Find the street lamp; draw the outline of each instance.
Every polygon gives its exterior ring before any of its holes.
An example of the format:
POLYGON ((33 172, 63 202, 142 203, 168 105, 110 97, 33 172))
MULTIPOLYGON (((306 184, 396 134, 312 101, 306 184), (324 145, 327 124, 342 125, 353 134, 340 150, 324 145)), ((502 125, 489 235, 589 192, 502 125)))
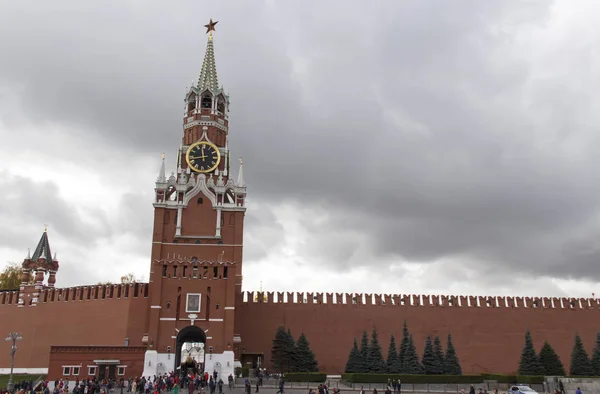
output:
POLYGON ((12 332, 5 338, 6 342, 11 342, 11 366, 10 375, 7 389, 11 394, 14 390, 13 376, 14 362, 14 357, 17 350, 16 341, 23 339, 18 332, 12 332))

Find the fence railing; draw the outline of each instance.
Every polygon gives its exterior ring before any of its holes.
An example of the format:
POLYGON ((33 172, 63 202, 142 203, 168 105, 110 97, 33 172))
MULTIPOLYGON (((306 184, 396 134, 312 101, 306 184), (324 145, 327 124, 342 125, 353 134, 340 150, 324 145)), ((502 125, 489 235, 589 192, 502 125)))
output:
MULTIPOLYGON (((393 394, 414 393, 460 393, 464 390, 465 393, 469 393, 471 384, 402 384, 400 391, 397 391, 393 394)), ((350 383, 337 379, 328 380, 325 382, 330 389, 335 388, 342 390, 358 391, 362 388, 366 391, 372 391, 375 389, 381 394, 386 390, 387 385, 384 383, 350 383)), ((486 389, 490 394, 494 390, 498 390, 499 394, 508 393, 508 389, 515 384, 500 383, 493 381, 488 381, 473 385, 476 391, 479 389, 486 389)), ((301 389, 316 388, 320 383, 308 382, 290 382, 286 381, 283 388, 294 389, 301 389)), ((274 379, 263 379, 263 383, 261 387, 268 388, 278 388, 278 381, 274 379)), ((529 384, 531 388, 539 393, 545 393, 545 388, 543 384, 529 384)), ((235 380, 237 388, 243 386, 246 378, 239 378, 235 380)), ((251 385, 255 386, 257 381, 257 377, 249 377, 251 385)))

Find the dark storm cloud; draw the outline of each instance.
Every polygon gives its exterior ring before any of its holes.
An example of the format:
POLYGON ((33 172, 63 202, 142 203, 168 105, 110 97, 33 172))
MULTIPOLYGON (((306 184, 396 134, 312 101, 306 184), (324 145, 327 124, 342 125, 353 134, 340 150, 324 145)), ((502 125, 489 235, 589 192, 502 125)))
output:
MULTIPOLYGON (((428 263, 448 256, 461 257, 475 269, 547 275, 597 276, 592 267, 599 252, 596 245, 599 186, 594 182, 599 164, 592 146, 597 145, 596 92, 589 73, 536 76, 529 48, 517 39, 518 34, 545 26, 553 2, 379 2, 375 5, 358 3, 339 9, 339 3, 319 2, 317 13, 307 2, 262 4, 243 2, 217 6, 192 2, 165 6, 155 2, 105 2, 95 8, 80 2, 44 3, 32 9, 17 1, 0 5, 0 38, 0 51, 6 60, 0 63, 0 86, 18 96, 28 118, 82 126, 79 133, 99 135, 114 145, 113 155, 133 148, 146 152, 174 152, 180 137, 183 89, 198 77, 206 39, 200 26, 211 16, 221 21, 214 39, 220 81, 231 95, 231 155, 244 157, 251 198, 266 205, 292 201, 306 211, 301 223, 312 236, 305 252, 318 263, 324 260, 337 267, 376 264, 383 256, 428 263), (370 250, 372 260, 353 260, 361 248, 370 250), (311 214, 324 216, 318 225, 311 221, 311 214)), ((281 243, 280 225, 263 211, 249 214, 249 226, 281 243)), ((252 251, 257 259, 268 253, 268 242, 252 251)), ((142 223, 135 231, 149 231, 142 223)), ((135 216, 135 204, 126 195, 135 216)))
POLYGON ((86 245, 93 246, 98 238, 109 233, 109 227, 103 214, 100 210, 90 209, 78 212, 63 199, 56 184, 50 181, 34 181, 29 178, 18 176, 12 176, 0 170, 0 188, 3 192, 3 202, 0 206, 0 232, 0 244, 4 246, 25 251, 29 248, 34 249, 44 229, 40 227, 45 223, 51 226, 53 231, 59 234, 59 237, 69 238, 74 242, 86 245), (84 215, 88 220, 81 220, 84 215))

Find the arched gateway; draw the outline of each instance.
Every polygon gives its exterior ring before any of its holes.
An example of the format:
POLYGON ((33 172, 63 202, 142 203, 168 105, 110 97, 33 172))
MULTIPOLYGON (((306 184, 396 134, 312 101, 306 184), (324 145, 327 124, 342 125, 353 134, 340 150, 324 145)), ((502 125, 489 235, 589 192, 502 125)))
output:
MULTIPOLYGON (((182 348, 185 343, 201 343, 206 345, 207 337, 205 331, 201 328, 194 326, 188 326, 181 330, 180 330, 176 338, 175 349, 175 358, 173 368, 175 372, 184 360, 182 360, 182 348)), ((202 365, 205 365, 204 361, 202 361, 202 365)))

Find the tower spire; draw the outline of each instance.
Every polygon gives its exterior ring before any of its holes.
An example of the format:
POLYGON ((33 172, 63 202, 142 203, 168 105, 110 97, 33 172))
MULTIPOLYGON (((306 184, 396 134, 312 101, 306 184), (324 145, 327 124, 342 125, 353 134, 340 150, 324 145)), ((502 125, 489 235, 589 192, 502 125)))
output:
POLYGON ((49 243, 47 230, 47 226, 45 225, 44 231, 38 244, 31 258, 32 261, 36 262, 42 258, 49 262, 53 261, 49 243))
POLYGON ((240 187, 244 187, 246 186, 245 183, 243 171, 243 162, 241 158, 239 160, 240 165, 236 185, 236 186, 240 187))
POLYGON ((165 154, 163 153, 161 154, 162 162, 161 167, 159 173, 159 175, 157 179, 157 183, 165 183, 167 182, 166 178, 165 161, 165 154))
POLYGON ((215 26, 218 22, 213 22, 212 17, 210 22, 205 26, 209 35, 204 59, 197 87, 201 90, 209 89, 214 92, 218 92, 219 86, 214 53, 213 39, 212 32, 215 31, 215 26))

